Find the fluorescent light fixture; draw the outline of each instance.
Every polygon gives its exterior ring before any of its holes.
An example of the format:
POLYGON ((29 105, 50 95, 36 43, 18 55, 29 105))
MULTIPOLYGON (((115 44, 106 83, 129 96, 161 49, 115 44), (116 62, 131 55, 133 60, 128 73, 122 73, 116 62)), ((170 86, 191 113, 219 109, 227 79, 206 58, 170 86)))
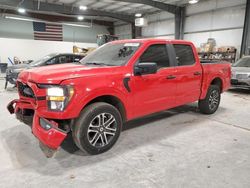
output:
POLYGON ((141 13, 137 13, 136 12, 135 17, 141 17, 143 15, 141 13))
POLYGON ((199 2, 199 0, 189 0, 189 4, 194 4, 199 2))
POLYGON ((29 21, 30 22, 35 21, 35 20, 27 18, 16 17, 12 16, 5 16, 5 18, 10 19, 24 21, 29 21))
MULTIPOLYGON (((3 18, 10 19, 24 21, 33 22, 33 21, 37 22, 48 23, 54 23, 55 25, 55 22, 48 22, 40 20, 33 19, 27 18, 18 17, 10 16, 6 16, 3 18)), ((87 28, 85 27, 89 28, 93 26, 91 25, 76 24, 70 23, 64 23, 56 22, 56 24, 60 24, 65 25, 76 27, 83 27, 87 28)))
POLYGON ((26 11, 24 8, 18 8, 18 12, 24 14, 26 11))
POLYGON ((83 16, 79 16, 76 18, 80 21, 81 21, 85 18, 83 16))
POLYGON ((61 24, 75 27, 85 27, 89 28, 93 26, 89 25, 83 25, 79 24, 67 23, 63 23, 61 24))
POLYGON ((80 8, 78 9, 83 10, 87 10, 87 6, 84 6, 82 5, 78 7, 80 8))

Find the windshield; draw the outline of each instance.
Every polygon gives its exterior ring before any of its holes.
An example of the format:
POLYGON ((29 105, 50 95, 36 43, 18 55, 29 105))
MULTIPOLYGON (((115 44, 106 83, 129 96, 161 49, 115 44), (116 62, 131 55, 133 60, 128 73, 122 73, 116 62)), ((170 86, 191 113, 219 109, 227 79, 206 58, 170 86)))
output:
POLYGON ((83 64, 91 64, 95 65, 112 66, 120 66, 126 64, 127 62, 132 56, 139 47, 141 43, 137 43, 133 42, 135 43, 109 43, 102 46, 93 52, 89 55, 84 58, 80 61, 83 64))
POLYGON ((247 58, 243 58, 237 61, 233 66, 234 67, 250 67, 250 57, 245 57, 247 58))
POLYGON ((53 57, 57 55, 57 53, 53 53, 48 55, 47 55, 40 59, 30 63, 29 65, 34 66, 38 66, 42 64, 53 57))

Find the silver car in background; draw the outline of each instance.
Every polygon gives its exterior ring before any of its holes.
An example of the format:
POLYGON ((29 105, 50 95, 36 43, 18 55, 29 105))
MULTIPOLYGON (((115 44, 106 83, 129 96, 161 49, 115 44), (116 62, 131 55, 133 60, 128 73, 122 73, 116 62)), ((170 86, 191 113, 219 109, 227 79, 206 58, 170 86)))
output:
POLYGON ((232 65, 232 73, 231 82, 232 88, 243 88, 250 89, 250 56, 245 56, 237 61, 237 62, 232 65))

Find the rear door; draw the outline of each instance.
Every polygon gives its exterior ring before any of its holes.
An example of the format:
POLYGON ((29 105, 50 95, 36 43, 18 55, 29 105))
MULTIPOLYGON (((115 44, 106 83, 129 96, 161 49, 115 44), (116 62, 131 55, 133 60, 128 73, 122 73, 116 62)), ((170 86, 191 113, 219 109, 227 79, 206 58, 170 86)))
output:
POLYGON ((176 56, 176 81, 177 85, 176 92, 176 105, 180 105, 189 103, 198 100, 201 92, 202 72, 202 68, 198 60, 197 61, 193 52, 194 48, 194 47, 189 44, 185 43, 181 43, 179 44, 173 44, 173 46, 176 56))
POLYGON ((162 43, 163 44, 152 44, 146 47, 146 49, 140 57, 137 63, 141 63, 154 62, 156 63, 158 68, 157 73, 153 74, 131 76, 131 91, 133 95, 135 117, 141 116, 173 107, 175 105, 175 101, 176 83, 173 75, 175 75, 175 68, 171 62, 170 54, 166 44, 162 43))

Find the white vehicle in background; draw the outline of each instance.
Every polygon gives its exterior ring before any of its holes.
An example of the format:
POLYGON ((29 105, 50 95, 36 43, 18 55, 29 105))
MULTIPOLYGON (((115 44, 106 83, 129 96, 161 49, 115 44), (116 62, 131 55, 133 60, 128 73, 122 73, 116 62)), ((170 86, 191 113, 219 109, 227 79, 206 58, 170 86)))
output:
POLYGON ((232 88, 237 88, 250 89, 250 56, 245 56, 237 61, 237 62, 232 65, 232 73, 231 82, 232 88))

